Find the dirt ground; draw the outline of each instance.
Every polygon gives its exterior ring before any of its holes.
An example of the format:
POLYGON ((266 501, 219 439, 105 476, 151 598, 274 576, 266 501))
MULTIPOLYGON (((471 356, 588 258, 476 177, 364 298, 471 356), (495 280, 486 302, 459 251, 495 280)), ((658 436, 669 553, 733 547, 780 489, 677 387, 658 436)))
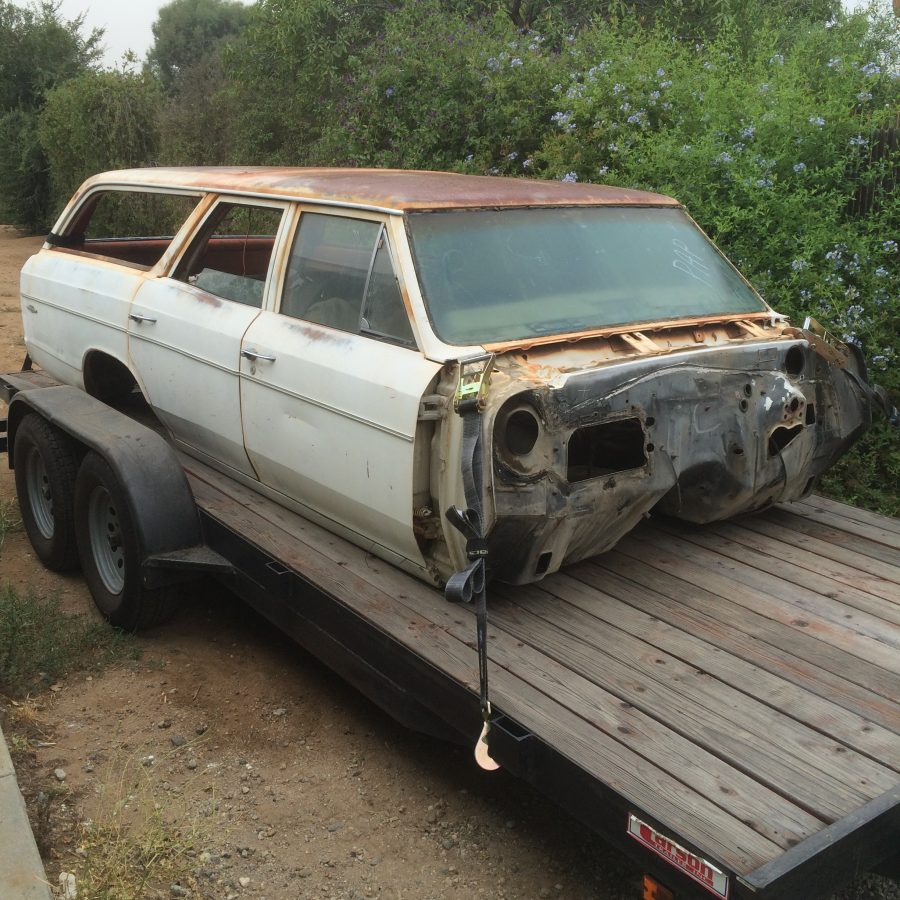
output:
MULTIPOLYGON (((637 898, 640 876, 624 859, 542 797, 502 771, 488 776, 476 767, 470 753, 406 731, 229 594, 212 587, 189 599, 174 621, 137 637, 142 653, 139 663, 114 667, 97 676, 73 676, 35 700, 42 738, 17 757, 20 781, 34 822, 49 845, 44 859, 50 884, 78 864, 78 822, 121 818, 137 829, 159 816, 194 834, 194 860, 188 881, 154 885, 145 896, 244 897, 292 900, 311 898, 637 898), (62 788, 53 772, 66 772, 62 788)), ((22 532, 9 533, 0 558, 0 579, 22 589, 60 596, 64 610, 97 616, 81 576, 62 577, 42 569, 22 532)), ((41 242, 0 228, 0 371, 18 370, 24 357, 17 290, 19 268, 41 242)), ((0 463, 0 501, 15 498, 13 475, 0 463)))

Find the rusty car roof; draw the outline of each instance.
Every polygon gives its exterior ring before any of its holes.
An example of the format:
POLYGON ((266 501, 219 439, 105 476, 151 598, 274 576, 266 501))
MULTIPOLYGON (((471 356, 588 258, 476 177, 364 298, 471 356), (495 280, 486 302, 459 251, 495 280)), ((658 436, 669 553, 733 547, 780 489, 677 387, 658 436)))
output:
POLYGON ((85 182, 84 190, 106 184, 163 187, 260 194, 354 205, 376 206, 398 211, 430 209, 591 205, 678 206, 677 200, 660 194, 611 186, 507 177, 496 177, 413 170, 348 168, 227 167, 153 167, 101 173, 85 182))

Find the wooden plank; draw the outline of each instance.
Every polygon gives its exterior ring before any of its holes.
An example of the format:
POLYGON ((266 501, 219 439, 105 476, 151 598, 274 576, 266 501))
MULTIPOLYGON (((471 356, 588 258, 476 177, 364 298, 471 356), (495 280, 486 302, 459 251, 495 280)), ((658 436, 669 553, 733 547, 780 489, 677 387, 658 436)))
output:
POLYGON ((832 528, 849 533, 886 546, 900 552, 900 533, 884 527, 882 523, 872 524, 858 521, 852 518, 827 510, 801 503, 782 506, 781 508, 832 528))
POLYGON ((795 501, 797 506, 807 506, 817 509, 834 513, 844 518, 882 528, 900 535, 900 520, 892 517, 874 512, 818 495, 813 494, 800 501, 795 501))
MULTIPOLYGON (((780 561, 779 571, 790 577, 793 567, 816 573, 838 583, 889 601, 892 605, 884 616, 889 621, 900 622, 900 568, 896 568, 893 581, 874 575, 841 561, 835 554, 824 555, 822 549, 827 548, 838 549, 821 541, 818 553, 811 545, 812 539, 788 541, 786 534, 776 537, 750 525, 748 519, 716 524, 715 532, 745 546, 763 556, 758 565, 772 565, 770 558, 780 561)), ((848 554, 857 561, 859 556, 848 554)), ((887 569, 895 568, 882 564, 887 569)), ((803 577, 797 572, 794 577, 803 577)))
MULTIPOLYGON (((680 833, 737 872, 748 872, 781 853, 779 847, 661 769, 558 704, 548 704, 546 696, 501 668, 491 667, 492 691, 497 707, 619 793, 680 833)), ((400 598, 436 607, 437 592, 394 570, 405 586, 401 596, 386 594, 349 570, 351 563, 379 563, 363 551, 281 508, 271 511, 278 524, 266 520, 259 512, 269 502, 260 497, 253 500, 252 509, 231 496, 231 484, 227 495, 213 486, 211 473, 204 471, 202 481, 192 462, 191 485, 200 504, 222 523, 236 528, 260 548, 310 579, 378 627, 440 668, 449 677, 475 691, 478 661, 474 650, 406 606, 400 598), (338 559, 326 558, 297 535, 301 533, 331 547, 338 559), (328 572, 337 570, 341 577, 328 577, 328 572)))
MULTIPOLYGON (((865 592, 837 581, 828 574, 829 561, 815 557, 808 565, 815 566, 818 558, 818 569, 794 566, 790 562, 791 548, 782 548, 765 539, 740 539, 742 535, 726 523, 717 523, 715 527, 696 526, 670 522, 656 521, 655 529, 678 537, 732 560, 742 566, 749 566, 760 571, 762 576, 754 576, 753 585, 772 594, 780 584, 784 588, 787 583, 800 589, 799 596, 815 601, 815 597, 826 597, 874 617, 883 624, 884 633, 875 622, 875 633, 883 642, 887 633, 894 633, 893 645, 900 648, 900 586, 897 587, 897 602, 865 592)), ((781 597, 791 598, 799 593, 788 587, 781 597)), ((744 583, 740 568, 734 575, 744 583)), ((805 551, 796 550, 793 557, 802 556, 805 551)))
POLYGON ((558 705, 553 706, 551 714, 542 708, 543 696, 532 687, 519 683, 511 690, 500 677, 494 691, 500 708, 601 782, 645 809, 663 825, 738 874, 745 874, 781 855, 781 848, 705 800, 660 769, 632 753, 608 755, 606 743, 596 740, 596 730, 583 727, 584 723, 573 713, 558 705))
POLYGON ((748 566, 739 567, 715 553, 704 550, 688 542, 656 531, 650 532, 640 529, 621 542, 630 548, 638 544, 642 546, 645 561, 675 574, 681 573, 689 581, 710 590, 793 628, 802 629, 894 674, 900 674, 900 655, 898 649, 878 639, 879 621, 840 604, 809 592, 801 597, 787 585, 780 586, 785 597, 779 596, 780 581, 776 578, 770 592, 752 585, 767 582, 758 571, 748 566))
POLYGON ((668 613, 674 616, 679 610, 692 611, 695 619, 708 620, 711 628, 721 633, 716 642, 733 652, 746 655, 752 660, 766 660, 768 646, 783 655, 775 658, 790 672, 793 658, 799 662, 798 671, 814 666, 811 677, 815 683, 815 668, 823 671, 823 683, 830 684, 833 699, 886 727, 893 727, 900 716, 900 706, 897 702, 896 680, 883 670, 836 647, 821 641, 802 630, 786 627, 766 617, 647 563, 643 551, 636 557, 624 552, 630 549, 627 543, 620 543, 616 550, 594 559, 593 564, 619 575, 672 601, 668 613))
POLYGON ((699 636, 691 623, 687 628, 674 625, 657 615, 672 605, 656 594, 651 613, 639 607, 648 592, 636 585, 590 564, 582 564, 568 569, 564 576, 557 576, 540 583, 544 590, 558 597, 557 585, 569 578, 576 579, 594 590, 594 595, 586 598, 581 593, 567 592, 563 599, 597 618, 678 657, 689 665, 707 672, 734 688, 851 747, 900 773, 900 714, 895 719, 895 731, 883 728, 833 702, 826 694, 820 695, 723 649, 719 643, 720 633, 707 634, 708 640, 699 636), (605 594, 619 601, 615 606, 597 601, 605 594))
MULTIPOLYGON (((699 746, 588 679, 584 678, 563 663, 549 657, 540 649, 512 637, 505 632, 493 612, 489 634, 489 659, 539 690, 554 704, 560 703, 613 738, 622 742, 649 761, 677 775, 678 779, 780 846, 792 846, 799 834, 812 834, 824 825, 822 821, 699 746)), ((468 644, 474 637, 474 620, 471 607, 452 606, 443 601, 436 607, 430 604, 421 613, 436 625, 468 644)), ((383 590, 397 594, 397 570, 377 558, 368 557, 365 561, 364 577, 383 590)), ((417 598, 410 596, 408 602, 417 603, 417 598)))
MULTIPOLYGON (((682 663, 678 658, 613 627, 600 627, 591 615, 544 590, 531 587, 503 588, 502 596, 512 605, 495 605, 493 616, 495 625, 515 635, 520 641, 536 645, 559 661, 705 747, 709 752, 726 755, 727 760, 760 782, 768 784, 823 818, 838 817, 900 782, 898 774, 715 679, 705 671, 682 663)), ((554 590, 618 607, 617 602, 571 579, 556 585, 554 590)))
POLYGON ((787 528, 774 521, 772 510, 765 513, 748 516, 732 521, 733 525, 742 529, 750 530, 769 537, 778 542, 807 549, 818 557, 826 557, 847 567, 848 571, 859 571, 882 582, 889 582, 890 587, 900 583, 900 566, 892 565, 854 551, 834 543, 824 541, 794 529, 787 528))
POLYGON ((858 536, 838 527, 832 527, 817 521, 806 515, 799 509, 792 509, 786 506, 780 506, 767 511, 766 516, 772 521, 787 528, 845 548, 861 555, 873 558, 894 566, 900 566, 900 553, 892 548, 866 538, 858 536))

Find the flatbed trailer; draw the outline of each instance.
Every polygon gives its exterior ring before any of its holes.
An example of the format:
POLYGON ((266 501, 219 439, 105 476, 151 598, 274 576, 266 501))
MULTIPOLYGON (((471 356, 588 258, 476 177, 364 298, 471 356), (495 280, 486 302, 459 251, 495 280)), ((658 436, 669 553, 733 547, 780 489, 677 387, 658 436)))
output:
MULTIPOLYGON (((649 874, 644 896, 715 897, 775 899, 824 897, 861 873, 880 867, 895 872, 900 860, 900 522, 816 496, 739 520, 700 528, 663 520, 645 524, 608 553, 523 588, 491 584, 488 651, 493 715, 489 753, 502 766, 529 782, 631 857, 649 874)), ((472 745, 481 727, 474 614, 469 606, 451 604, 437 591, 193 458, 178 454, 199 514, 206 567, 250 604, 392 715, 411 728, 472 745)), ((0 393, 7 399, 20 389, 38 390, 51 382, 39 372, 0 376, 0 393)), ((202 558, 196 552, 168 561, 188 568, 202 558)))

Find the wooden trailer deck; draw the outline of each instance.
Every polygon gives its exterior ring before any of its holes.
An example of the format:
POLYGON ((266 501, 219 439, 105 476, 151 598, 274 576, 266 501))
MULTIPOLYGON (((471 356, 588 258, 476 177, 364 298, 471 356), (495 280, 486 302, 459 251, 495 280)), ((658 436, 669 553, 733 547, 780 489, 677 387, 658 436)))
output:
MULTIPOLYGON (((817 497, 738 521, 699 528, 663 520, 640 528, 613 551, 528 587, 491 586, 489 642, 491 693, 493 707, 559 754, 604 791, 587 791, 580 814, 616 795, 659 828, 736 876, 743 894, 806 896, 796 878, 828 883, 828 868, 811 862, 824 847, 854 856, 854 842, 867 841, 889 852, 900 829, 900 522, 817 497)), ((477 675, 473 610, 447 603, 441 593, 186 456, 182 459, 202 514, 241 536, 383 635, 388 645, 403 647, 470 695, 476 710, 477 675)))

